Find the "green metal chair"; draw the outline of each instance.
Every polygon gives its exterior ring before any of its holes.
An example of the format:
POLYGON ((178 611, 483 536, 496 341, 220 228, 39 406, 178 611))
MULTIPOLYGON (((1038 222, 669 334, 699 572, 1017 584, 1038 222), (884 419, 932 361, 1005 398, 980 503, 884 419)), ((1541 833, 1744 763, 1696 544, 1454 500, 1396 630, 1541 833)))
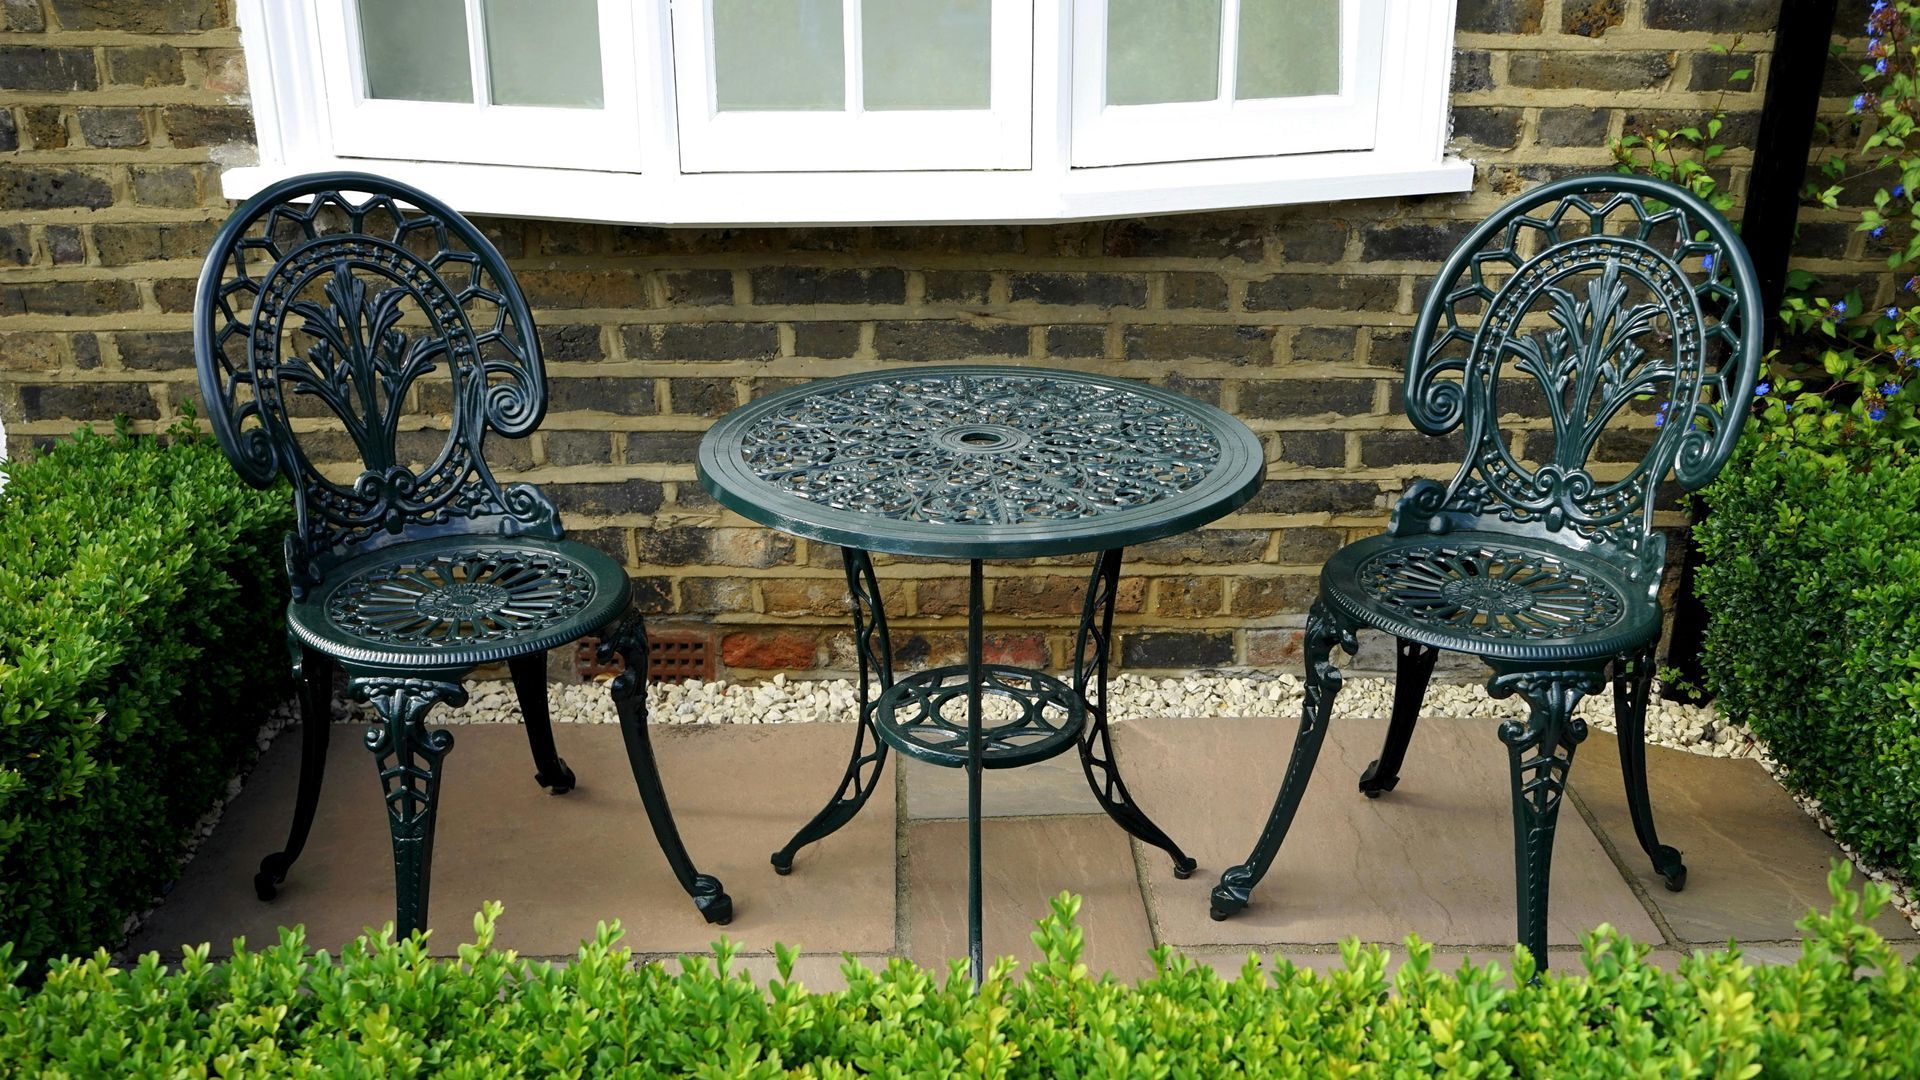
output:
POLYGON ((537 337, 525 298, 495 247, 462 216, 421 191, 371 174, 329 173, 280 181, 236 209, 213 243, 198 283, 194 326, 198 382, 219 442, 244 480, 264 488, 284 475, 292 484, 298 524, 286 540, 289 642, 302 705, 302 761, 292 825, 285 848, 263 858, 254 884, 261 899, 272 900, 309 836, 328 752, 333 669, 344 668, 352 696, 372 704, 381 721, 367 735, 385 795, 395 860, 397 933, 425 928, 439 783, 453 735, 424 725, 434 704, 463 705, 462 678, 477 666, 506 662, 518 694, 539 784, 561 795, 576 781, 554 744, 547 703, 545 653, 619 620, 602 647, 603 660, 621 654, 626 670, 610 685, 634 776, 658 841, 680 883, 709 922, 729 922, 732 903, 718 880, 696 871, 678 835, 648 741, 645 704, 646 640, 623 567, 595 548, 566 540, 554 505, 531 485, 500 486, 482 456, 487 433, 521 439, 544 418, 546 391, 537 337), (306 448, 320 445, 330 460, 356 454, 363 466, 357 473, 319 468, 306 448), (408 422, 409 411, 451 414, 445 434, 408 422))
POLYGON ((1387 533, 1343 547, 1326 564, 1304 636, 1306 687, 1300 730, 1272 812, 1247 861, 1226 871, 1212 895, 1211 915, 1220 920, 1244 908, 1285 838, 1320 751, 1342 676, 1330 661, 1336 643, 1352 654, 1363 626, 1398 638, 1397 686, 1385 746, 1359 782, 1373 799, 1394 790, 1439 649, 1471 653, 1489 663, 1494 697, 1523 696, 1530 716, 1499 725, 1512 775, 1519 938, 1545 967, 1549 873, 1556 819, 1574 752, 1587 732, 1574 707, 1613 679, 1622 769, 1637 838, 1669 890, 1683 888, 1687 872, 1678 851, 1659 842, 1648 803, 1643 725, 1663 614, 1658 599, 1667 541, 1651 527, 1658 489, 1670 472, 1687 491, 1709 482, 1729 458, 1747 413, 1761 357, 1764 316, 1750 259, 1727 221, 1687 191, 1649 178, 1604 174, 1552 182, 1509 203, 1460 242, 1426 295, 1408 358, 1405 401, 1413 425, 1436 437, 1465 427, 1466 458, 1450 484, 1416 479, 1396 504, 1387 533), (1622 412, 1638 412, 1641 424, 1606 432, 1622 412), (1546 411, 1551 428, 1528 425, 1521 412, 1546 411), (1597 448, 1620 464, 1588 466, 1597 448))

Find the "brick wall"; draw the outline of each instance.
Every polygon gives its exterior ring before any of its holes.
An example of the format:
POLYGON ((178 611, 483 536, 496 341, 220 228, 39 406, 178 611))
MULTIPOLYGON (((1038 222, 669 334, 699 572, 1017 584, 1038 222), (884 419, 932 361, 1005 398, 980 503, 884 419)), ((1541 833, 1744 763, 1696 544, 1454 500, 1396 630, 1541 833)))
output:
MULTIPOLYGON (((1270 480, 1252 505, 1209 528, 1132 551, 1121 596, 1122 660, 1132 669, 1289 665, 1320 562, 1340 544, 1383 528, 1387 505, 1412 476, 1445 476, 1461 444, 1415 434, 1399 412, 1399 373, 1420 285, 1459 236, 1505 197, 1546 178, 1608 167, 1608 141, 1626 129, 1727 109, 1727 178, 1742 187, 1778 0, 1461 0, 1453 96, 1457 150, 1480 165, 1472 194, 1051 226, 672 230, 516 220, 484 223, 514 263, 542 326, 553 399, 544 429, 524 442, 495 442, 489 455, 509 478, 543 484, 577 535, 622 557, 659 622, 712 628, 734 669, 848 667, 837 552, 771 533, 721 513, 693 479, 693 446, 715 415, 791 381, 922 360, 1044 363, 1146 379, 1218 404, 1246 420, 1269 445, 1270 480), (1730 71, 1758 64, 1756 82, 1731 84, 1730 71), (1740 34, 1736 57, 1709 51, 1740 34)), ((217 171, 251 155, 242 61, 224 0, 0 0, 0 408, 12 452, 123 413, 143 429, 164 425, 195 397, 187 317, 198 260, 224 212, 217 171)), ((1064 662, 1084 577, 1084 560, 993 567, 994 648, 1029 661, 1064 662)), ((948 660, 960 647, 964 581, 953 564, 894 561, 880 570, 904 662, 948 660)), ((1815 270, 1867 274, 1874 261, 1844 214, 1812 214, 1803 233, 1815 270)), ((1833 111, 1844 111, 1848 67, 1836 64, 1833 111)), ((1864 21, 1864 3, 1848 2, 1843 25, 1864 21)))

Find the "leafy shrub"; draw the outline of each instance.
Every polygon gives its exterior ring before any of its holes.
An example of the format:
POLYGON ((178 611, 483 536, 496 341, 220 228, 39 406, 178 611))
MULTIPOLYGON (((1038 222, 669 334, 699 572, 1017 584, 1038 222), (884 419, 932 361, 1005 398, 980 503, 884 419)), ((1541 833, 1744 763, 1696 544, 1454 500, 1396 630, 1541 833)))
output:
POLYGON ((0 501, 0 941, 12 941, 14 959, 37 965, 55 954, 116 942, 125 920, 172 877, 183 839, 229 781, 265 711, 288 692, 283 595, 275 557, 292 515, 285 493, 244 487, 215 446, 183 429, 171 441, 82 433, 32 461, 13 464, 0 501))
POLYGON ((1750 438, 1706 494, 1712 513, 1696 530, 1706 558, 1697 585, 1711 616, 1703 656, 1709 685, 1723 714, 1750 725, 1787 769, 1788 786, 1818 801, 1840 837, 1872 861, 1920 881, 1920 459, 1886 448, 1875 454, 1860 446, 1824 455, 1795 442, 1750 438))
POLYGON ((679 972, 635 962, 608 925, 566 965, 526 961, 491 947, 497 904, 475 918, 476 939, 453 960, 431 960, 421 939, 362 938, 339 955, 307 952, 300 931, 283 931, 279 944, 212 964, 203 945, 170 971, 151 953, 130 970, 112 968, 104 954, 57 967, 37 991, 0 982, 0 1059, 27 1075, 450 1076, 1019 1076, 1682 1076, 1897 1077, 1920 1073, 1920 1002, 1912 969, 1865 924, 1886 897, 1883 886, 1853 894, 1835 871, 1833 912, 1802 921, 1809 936, 1795 964, 1751 966, 1734 950, 1694 953, 1671 975, 1646 962, 1646 951, 1605 926, 1585 938, 1584 973, 1550 973, 1530 985, 1531 959, 1516 949, 1511 983, 1495 964, 1438 972, 1429 947, 1410 939, 1407 962, 1389 980, 1384 950, 1347 944, 1344 969, 1319 976, 1281 961, 1270 975, 1253 962, 1233 981, 1161 949, 1155 975, 1133 986, 1087 976, 1073 897, 1061 896, 1034 936, 1046 958, 1019 977, 1003 959, 976 997, 959 963, 940 977, 899 959, 877 974, 849 961, 847 990, 813 995, 791 980, 792 952, 781 950, 778 976, 763 988, 729 967, 736 950, 721 941, 714 961, 684 957, 679 972))

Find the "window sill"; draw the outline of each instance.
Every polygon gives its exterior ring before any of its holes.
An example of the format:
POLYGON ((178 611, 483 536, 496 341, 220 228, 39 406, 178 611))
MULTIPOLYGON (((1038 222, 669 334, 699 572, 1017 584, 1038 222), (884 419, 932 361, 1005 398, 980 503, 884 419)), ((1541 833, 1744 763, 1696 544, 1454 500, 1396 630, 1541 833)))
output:
POLYGON ((1410 162, 1365 151, 1275 158, 1173 163, 1054 171, 637 174, 506 166, 323 157, 229 169, 221 181, 225 196, 240 200, 289 175, 328 170, 372 171, 416 185, 465 213, 680 227, 1044 223, 1468 191, 1473 184, 1473 165, 1459 158, 1410 162))

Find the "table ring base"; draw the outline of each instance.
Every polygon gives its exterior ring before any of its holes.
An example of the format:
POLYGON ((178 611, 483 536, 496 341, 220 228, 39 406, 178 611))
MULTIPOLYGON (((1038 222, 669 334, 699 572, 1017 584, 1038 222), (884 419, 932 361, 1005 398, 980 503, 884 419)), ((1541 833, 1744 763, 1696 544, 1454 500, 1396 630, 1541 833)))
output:
MULTIPOLYGON (((1048 759, 1076 746, 1085 728, 1088 714, 1084 698, 1063 680, 1032 670, 1001 664, 983 664, 980 687, 983 711, 981 768, 1011 768, 1048 759)), ((968 764, 968 666, 953 665, 904 676, 880 697, 874 719, 879 736, 908 757, 942 766, 964 769, 968 764)))

